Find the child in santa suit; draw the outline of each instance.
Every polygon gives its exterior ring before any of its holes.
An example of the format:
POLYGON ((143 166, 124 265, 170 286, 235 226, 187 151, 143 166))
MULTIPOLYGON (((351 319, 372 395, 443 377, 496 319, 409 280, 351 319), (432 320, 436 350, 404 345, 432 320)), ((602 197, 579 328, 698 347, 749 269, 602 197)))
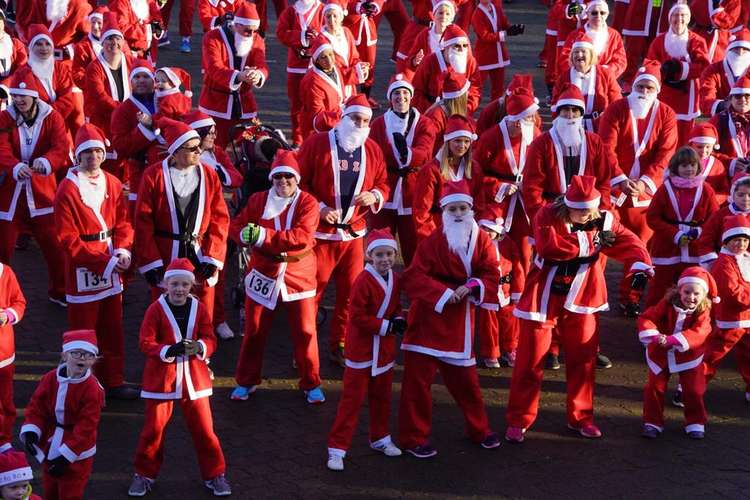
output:
POLYGON ((727 216, 735 215, 750 216, 750 174, 739 172, 733 177, 729 197, 729 203, 713 213, 706 223, 698 240, 698 248, 701 266, 709 265, 716 260, 723 245, 724 222, 727 216))
POLYGON ((25 419, 20 431, 20 438, 27 451, 43 465, 43 487, 46 499, 54 500, 60 498, 83 498, 85 487, 92 469, 101 409, 104 405, 104 391, 90 369, 99 354, 95 330, 71 330, 63 334, 62 363, 44 375, 25 409, 25 419))
POLYGON ((332 470, 344 470, 343 460, 357 426, 358 415, 366 394, 369 402, 370 420, 370 447, 388 456, 400 456, 402 451, 393 444, 388 428, 390 412, 391 386, 396 347, 395 335, 402 335, 406 327, 406 321, 402 314, 400 299, 401 284, 399 275, 392 270, 398 250, 397 243, 387 228, 371 231, 368 235, 367 256, 370 261, 354 283, 351 294, 350 316, 346 334, 344 385, 335 420, 328 437, 328 458, 327 467, 332 470))
POLYGON ((189 293, 195 282, 194 267, 187 258, 172 260, 164 275, 166 293, 148 307, 141 325, 139 345, 147 359, 143 372, 143 389, 140 395, 146 402, 144 426, 140 436, 134 463, 135 473, 128 492, 129 496, 144 496, 151 488, 160 470, 164 454, 164 431, 171 418, 175 400, 179 402, 195 447, 204 484, 217 496, 231 495, 231 489, 225 477, 225 461, 218 438, 214 432, 212 415, 208 397, 213 393, 206 361, 215 350, 216 342, 209 314, 205 306, 189 293))
POLYGON ((649 289, 646 299, 646 306, 651 306, 659 302, 668 288, 672 286, 685 268, 699 263, 699 257, 697 240, 707 220, 719 207, 713 190, 699 174, 701 166, 699 156, 692 147, 684 146, 673 155, 669 163, 667 176, 656 192, 646 214, 647 223, 654 233, 649 244, 650 253, 655 267, 655 277, 649 289))
POLYGON ((32 488, 30 482, 33 478, 33 472, 23 452, 8 450, 0 454, 0 500, 41 500, 41 497, 32 493, 32 488))
POLYGON ((174 67, 164 67, 157 69, 154 75, 155 83, 155 94, 158 112, 158 117, 167 117, 176 120, 181 120, 184 115, 191 111, 192 105, 192 92, 190 89, 191 82, 189 73, 182 68, 174 67))
POLYGON ((705 182, 713 188, 717 202, 721 207, 726 203, 729 192, 729 177, 724 162, 713 153, 719 148, 718 143, 718 132, 715 126, 709 122, 702 122, 693 126, 688 137, 688 144, 697 152, 700 159, 701 165, 698 175, 704 178, 705 182))
POLYGON ((498 304, 485 303, 481 305, 478 313, 480 353, 483 365, 488 368, 513 367, 515 360, 518 341, 518 319, 513 316, 514 307, 520 298, 525 282, 525 274, 522 259, 516 243, 506 233, 503 219, 500 215, 500 207, 496 205, 485 210, 478 222, 479 227, 489 236, 495 249, 499 264, 500 276, 498 292, 498 304))
POLYGON ((703 399, 706 384, 702 362, 704 354, 705 342, 711 330, 711 301, 719 302, 716 282, 708 272, 696 265, 687 269, 681 274, 676 287, 670 290, 661 301, 646 310, 637 320, 640 341, 646 346, 646 362, 649 368, 648 380, 644 389, 643 425, 642 436, 648 438, 657 438, 664 429, 664 395, 671 373, 677 373, 682 387, 685 419, 685 431, 690 438, 703 439, 707 415, 703 399))
POLYGON ((744 215, 735 215, 724 218, 725 229, 722 236, 724 244, 718 258, 711 268, 711 273, 717 284, 720 301, 716 308, 715 315, 717 329, 713 331, 706 342, 704 359, 706 383, 712 379, 721 360, 735 347, 736 365, 746 385, 745 392, 745 400, 750 403, 750 253, 747 248, 750 243, 750 222, 744 215))
POLYGON ((7 451, 11 448, 11 437, 13 426, 16 416, 16 409, 13 399, 13 378, 15 370, 14 362, 15 358, 14 330, 13 325, 17 324, 23 317, 26 305, 26 301, 13 270, 7 265, 0 263, 0 420, 0 453, 7 451))

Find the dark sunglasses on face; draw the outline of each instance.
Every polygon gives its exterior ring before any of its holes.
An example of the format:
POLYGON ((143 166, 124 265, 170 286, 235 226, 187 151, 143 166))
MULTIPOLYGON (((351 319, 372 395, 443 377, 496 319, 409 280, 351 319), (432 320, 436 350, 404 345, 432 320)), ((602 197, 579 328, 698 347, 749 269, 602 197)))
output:
POLYGON ((192 153, 199 153, 201 150, 201 146, 199 145, 195 145, 197 146, 189 147, 183 147, 179 149, 192 153))
POLYGON ((285 179, 290 179, 295 177, 292 173, 288 173, 284 172, 285 173, 277 173, 272 176, 272 179, 276 180, 285 179))
POLYGON ((589 14, 595 16, 603 16, 608 14, 608 12, 600 11, 593 11, 589 14))

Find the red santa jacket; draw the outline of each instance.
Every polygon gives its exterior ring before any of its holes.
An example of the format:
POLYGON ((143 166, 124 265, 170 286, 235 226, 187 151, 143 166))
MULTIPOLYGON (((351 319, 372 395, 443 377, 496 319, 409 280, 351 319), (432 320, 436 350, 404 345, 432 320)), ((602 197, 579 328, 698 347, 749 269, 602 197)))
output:
MULTIPOLYGON (((528 149, 523 181, 521 186, 522 198, 531 221, 546 202, 550 202, 567 191, 567 186, 563 161, 563 146, 556 132, 552 129, 537 137, 530 145, 528 149)), ((601 192, 601 207, 606 208, 610 207, 609 197, 612 159, 605 145, 598 135, 585 131, 586 140, 581 143, 579 170, 573 175, 588 175, 596 177, 596 188, 601 192)))
POLYGON ((729 39, 731 29, 737 26, 740 15, 742 2, 738 0, 720 0, 715 7, 713 0, 692 0, 689 5, 690 9, 692 30, 703 39, 706 45, 708 61, 712 63, 723 59, 729 39))
POLYGON ((518 247, 514 241, 508 236, 504 236, 501 240, 492 240, 493 247, 495 248, 500 273, 498 291, 498 303, 484 303, 480 305, 481 308, 496 311, 511 304, 511 301, 517 303, 521 296, 525 285, 525 273, 518 247))
POLYGON ((450 249, 446 238, 442 231, 436 231, 419 243, 412 264, 405 270, 403 278, 404 287, 411 304, 408 319, 408 326, 401 345, 401 349, 437 357, 447 363, 470 367, 475 364, 473 343, 474 335, 474 308, 485 303, 493 304, 497 301, 500 272, 498 268, 497 253, 489 237, 474 222, 466 253, 457 254, 450 249), (467 283, 471 278, 478 282, 478 294, 467 297, 455 304, 447 303, 455 289, 467 283))
POLYGON ((381 149, 372 139, 367 139, 361 150, 361 161, 359 165, 354 164, 350 166, 347 161, 338 159, 335 129, 328 132, 316 134, 305 140, 298 154, 303 189, 316 197, 320 204, 321 209, 328 207, 342 210, 339 186, 339 171, 351 168, 359 173, 353 194, 353 198, 365 191, 370 191, 376 196, 377 202, 370 207, 356 206, 352 202, 349 208, 340 218, 340 223, 348 225, 351 231, 345 228, 337 228, 321 219, 315 234, 315 238, 327 240, 346 241, 364 236, 366 227, 365 218, 368 212, 378 213, 382 208, 389 195, 387 173, 381 149))
MULTIPOLYGON (((341 36, 335 36, 324 30, 320 33, 328 39, 334 51, 336 63, 347 81, 351 84, 361 84, 365 82, 364 74, 359 66, 360 60, 360 55, 357 49, 355 40, 349 28, 343 26, 341 36)), ((357 92, 350 88, 347 92, 351 94, 357 92)))
POLYGON ((209 166, 213 167, 219 178, 222 184, 225 188, 234 189, 238 188, 242 185, 243 179, 242 175, 232 164, 232 162, 225 150, 221 148, 215 148, 212 150, 203 150, 201 154, 201 162, 209 166))
MULTIPOLYGON (((602 50, 597 56, 597 65, 605 67, 616 81, 620 77, 627 67, 627 58, 622 38, 619 32, 608 26, 607 31, 608 38, 606 44, 602 50)), ((570 68, 570 63, 569 58, 572 46, 576 39, 581 34, 593 35, 586 25, 570 33, 567 38, 557 58, 558 71, 561 75, 570 68)))
POLYGON ((729 204, 712 213, 704 225, 700 236, 697 242, 697 249, 698 253, 701 257, 701 264, 717 259, 719 253, 723 245, 724 219, 729 216, 736 215, 741 215, 750 216, 750 213, 745 213, 738 211, 730 199, 729 204))
MULTIPOLYGON (((449 66, 443 57, 442 50, 426 56, 419 66, 414 76, 413 85, 415 90, 412 102, 412 106, 424 112, 442 95, 443 75, 449 66)), ((466 76, 470 82, 468 105, 468 111, 471 116, 479 106, 481 98, 481 79, 476 60, 470 51, 468 56, 466 76)))
POLYGON ((9 266, 0 263, 0 311, 5 312, 8 316, 8 322, 0 327, 0 368, 4 368, 14 362, 15 358, 15 353, 14 332, 13 325, 17 324, 23 317, 26 306, 26 300, 23 294, 14 272, 9 266))
POLYGON ((614 157, 611 185, 615 186, 627 178, 634 180, 641 180, 646 186, 645 192, 637 199, 625 196, 618 188, 613 187, 613 202, 618 206, 646 207, 662 180, 663 172, 675 150, 677 139, 676 119, 674 111, 667 105, 656 99, 644 119, 634 119, 626 97, 611 104, 602 116, 599 125, 599 134, 604 145, 614 157), (636 140, 633 128, 637 128, 636 140))
MULTIPOLYGON (((444 179, 440 171, 440 155, 422 166, 416 177, 416 184, 412 204, 412 214, 418 241, 425 239, 436 229, 442 227, 442 211, 440 207, 440 199, 443 186, 448 180, 444 179)), ((469 184, 475 213, 479 213, 483 206, 483 185, 484 181, 481 166, 475 162, 471 162, 471 179, 467 178, 465 174, 466 169, 465 160, 462 160, 455 172, 451 172, 451 181, 465 179, 469 184)))
POLYGON ((711 269, 711 273, 717 283, 718 295, 721 300, 715 307, 715 319, 717 327, 723 329, 750 328, 750 254, 746 252, 738 255, 732 253, 723 247, 718 257, 711 269))
POLYGON ((346 367, 357 369, 369 369, 372 377, 386 372, 394 366, 396 351, 396 340, 394 335, 388 335, 389 322, 397 317, 403 317, 400 301, 401 283, 399 275, 390 269, 386 280, 368 263, 353 283, 350 295, 350 316, 346 331, 345 351, 346 367))
POLYGON ((347 74, 346 75, 336 63, 333 69, 335 73, 335 81, 319 68, 312 66, 308 69, 300 84, 300 94, 303 98, 300 124, 302 128, 303 138, 307 138, 314 132, 324 132, 331 129, 340 118, 344 101, 355 91, 349 84, 353 83, 347 74))
MULTIPOLYGON (((506 115, 504 104, 504 96, 501 97, 490 102, 481 108, 479 117, 476 122, 476 132, 480 137, 487 130, 497 125, 506 115)), ((540 121, 538 126, 542 125, 540 121)))
POLYGON ((287 73, 305 74, 310 64, 310 56, 306 52, 309 48, 309 43, 304 36, 307 30, 321 31, 323 26, 322 3, 316 0, 308 10, 301 14, 297 9, 295 3, 286 8, 279 17, 276 30, 276 35, 279 41, 288 48, 287 53, 287 73))
POLYGON ((705 341, 712 329, 710 308, 700 313, 691 312, 668 302, 663 298, 659 303, 649 308, 637 319, 639 338, 644 344, 648 343, 645 353, 647 365, 653 374, 657 375, 666 369, 670 373, 677 373, 699 367, 703 359, 705 341), (655 342, 649 342, 652 338, 661 334, 671 336, 679 340, 679 344, 673 347, 661 346, 655 342))
MULTIPOLYGON (((142 177, 136 206, 135 225, 135 247, 140 273, 160 267, 165 267, 173 260, 178 257, 179 241, 157 234, 161 232, 176 234, 180 233, 177 218, 177 207, 174 199, 168 159, 148 167, 142 177)), ((199 190, 199 206, 193 232, 193 247, 201 263, 213 264, 222 270, 224 263, 229 217, 220 182, 216 173, 211 167, 201 164, 197 170, 200 177, 199 190)))
POLYGON ((110 137, 110 124, 112 115, 119 105, 131 95, 129 74, 135 60, 123 54, 119 71, 123 82, 124 95, 118 97, 116 84, 112 72, 117 70, 111 70, 101 52, 89 65, 86 71, 87 76, 83 90, 84 98, 84 114, 90 122, 103 130, 106 137, 110 137))
POLYGON ((93 457, 96 453, 97 430, 100 418, 101 409, 104 405, 104 390, 89 369, 80 379, 67 378, 65 364, 45 373, 25 409, 24 422, 20 430, 21 436, 26 432, 32 432, 37 435, 40 446, 34 446, 37 451, 36 457, 38 461, 52 460, 62 455, 70 462, 81 461, 93 457))
POLYGON ((727 201, 730 187, 728 173, 723 161, 719 160, 715 155, 711 155, 707 159, 703 160, 701 164, 703 168, 699 175, 703 177, 705 182, 713 188, 716 200, 719 206, 723 206, 727 201))
POLYGON ((719 150, 713 154, 722 161, 727 168, 728 174, 730 178, 734 176, 738 158, 744 158, 750 155, 750 151, 746 151, 741 140, 738 139, 738 133, 735 122, 730 116, 729 111, 723 111, 711 117, 710 121, 716 128, 718 132, 718 138, 719 150))
POLYGON ((66 281, 66 300, 71 303, 84 303, 100 300, 122 292, 122 281, 120 275, 115 269, 118 259, 117 254, 125 254, 129 256, 133 241, 133 229, 129 221, 127 206, 120 181, 114 176, 106 172, 102 171, 106 184, 106 195, 98 211, 87 205, 82 199, 79 187, 78 168, 71 168, 60 185, 55 200, 55 223, 61 246, 65 253, 66 281))
POLYGON ((0 87, 3 87, 7 93, 9 86, 9 82, 11 77, 17 69, 26 65, 28 59, 26 48, 22 42, 16 38, 12 38, 9 34, 5 33, 0 38, 0 87))
POLYGON ((549 203, 537 213, 532 223, 537 255, 528 275, 522 296, 514 311, 514 316, 531 321, 544 322, 555 318, 548 317, 548 304, 553 282, 557 280, 570 285, 569 291, 565 295, 564 309, 581 314, 590 314, 609 309, 604 272, 605 260, 601 255, 623 262, 627 274, 642 271, 651 272, 651 260, 643 242, 615 219, 611 212, 602 210, 603 223, 602 230, 615 232, 615 244, 610 247, 603 247, 598 242, 598 230, 574 230, 572 225, 556 216, 556 207, 549 203), (573 276, 566 276, 558 272, 563 264, 580 264, 573 276))
POLYGON ((70 64, 62 61, 55 61, 54 64, 52 87, 48 88, 32 71, 36 85, 39 90, 39 98, 52 106, 55 110, 59 112, 64 119, 67 119, 70 114, 76 111, 77 102, 73 94, 74 83, 71 75, 70 64))
POLYGON ((698 79, 704 70, 709 64, 705 43, 699 36, 692 32, 688 31, 687 52, 677 58, 667 52, 664 41, 667 34, 662 34, 653 40, 646 56, 646 60, 653 60, 663 63, 671 59, 675 59, 681 63, 682 69, 679 80, 683 83, 680 89, 663 82, 659 95, 659 100, 668 105, 675 111, 677 120, 692 120, 700 116, 699 101, 699 83, 698 79))
POLYGON ((175 120, 179 120, 192 109, 192 102, 191 97, 182 93, 178 87, 161 91, 156 91, 155 94, 158 112, 158 117, 167 117, 175 120))
POLYGON ((478 66, 480 70, 490 70, 504 67, 509 65, 511 61, 507 51, 505 30, 511 25, 503 11, 502 3, 497 1, 493 0, 488 7, 478 2, 471 19, 471 24, 477 37, 474 46, 474 52, 478 66))
POLYGON ((219 19, 227 13, 234 13, 245 0, 199 0, 197 5, 198 17, 205 33, 210 30, 220 26, 219 19))
MULTIPOLYGON (((587 93, 583 95, 585 104, 584 117, 584 122, 587 131, 594 132, 598 131, 599 118, 610 103, 622 98, 622 90, 613 73, 607 68, 600 65, 592 66, 587 76, 588 84, 587 93)), ((565 84, 573 83, 582 90, 583 85, 580 74, 573 68, 569 67, 559 73, 553 89, 552 102, 556 103, 565 84)))
MULTIPOLYGON (((431 149, 431 156, 438 154, 444 144, 443 137, 449 117, 444 106, 439 102, 432 105, 424 112, 424 116, 430 119, 432 125, 433 137, 434 137, 431 149)), ((473 124, 475 124, 472 117, 468 115, 467 119, 473 124)))
POLYGON ((268 78, 269 74, 265 56, 265 44, 263 38, 258 35, 253 35, 253 44, 249 53, 241 59, 239 66, 235 68, 235 59, 232 55, 234 40, 229 38, 226 30, 223 28, 210 31, 203 36, 202 61, 203 84, 199 100, 199 109, 208 115, 224 119, 232 119, 236 111, 240 119, 255 118, 257 107, 251 84, 237 81, 236 78, 245 67, 254 67, 261 72, 262 76, 257 88, 262 87, 268 78), (236 91, 239 95, 240 110, 233 110, 233 95, 236 91))
POLYGON ((413 194, 415 190, 419 168, 426 163, 431 155, 432 145, 434 141, 434 126, 431 120, 412 107, 414 115, 411 127, 405 136, 408 152, 405 163, 401 161, 400 156, 394 144, 393 133, 401 133, 405 129, 401 128, 404 121, 399 119, 390 109, 372 122, 369 138, 381 147, 386 164, 390 194, 384 208, 395 210, 398 215, 412 215, 413 194))
MULTIPOLYGON (((87 0, 69 0, 67 14, 61 19, 55 22, 50 21, 47 17, 47 2, 43 0, 28 0, 16 2, 16 29, 22 41, 28 44, 29 40, 26 30, 32 24, 43 24, 49 29, 53 42, 54 47, 61 49, 80 40, 89 30, 89 23, 87 17, 92 9, 87 0)), ((64 59, 69 59, 73 56, 69 51, 64 59)))
POLYGON ((69 164, 70 144, 62 116, 43 101, 37 100, 38 112, 34 124, 30 127, 24 122, 17 126, 18 115, 13 105, 0 113, 0 184, 0 220, 11 221, 15 219, 18 200, 20 196, 25 196, 31 217, 52 214, 57 182, 54 173, 69 164), (45 165, 47 171, 42 174, 34 173, 31 179, 19 182, 17 177, 18 171, 23 164, 32 165, 35 159, 40 159, 45 165))
POLYGON ((141 397, 145 399, 167 400, 187 398, 193 400, 210 396, 212 392, 212 385, 208 368, 205 360, 211 357, 216 347, 216 338, 213 333, 212 323, 207 308, 191 295, 187 299, 190 306, 188 321, 187 334, 183 336, 179 326, 167 303, 166 295, 162 295, 148 307, 142 322, 139 337, 139 346, 146 358, 143 374, 141 397), (197 355, 189 356, 167 357, 166 352, 170 346, 184 339, 194 340, 203 346, 203 352, 197 355))
POLYGON ((148 55, 154 37, 150 23, 156 21, 162 23, 161 13, 158 6, 154 0, 144 0, 148 5, 148 12, 142 18, 136 13, 131 4, 131 0, 109 0, 108 7, 110 11, 116 14, 125 40, 132 51, 136 51, 144 55, 148 55))
POLYGON ((406 78, 413 79, 414 74, 418 66, 414 64, 414 57, 422 50, 424 57, 440 50, 440 40, 443 34, 437 34, 432 27, 421 27, 421 28, 408 48, 401 46, 407 51, 405 54, 400 52, 397 55, 397 66, 396 72, 404 74, 406 78))
POLYGON ((319 224, 319 210, 318 203, 314 196, 298 189, 288 205, 282 212, 272 219, 263 218, 264 211, 271 190, 253 194, 244 208, 232 221, 230 231, 231 238, 245 247, 247 243, 240 238, 240 233, 247 224, 252 222, 261 226, 261 233, 259 239, 253 246, 245 280, 246 295, 250 299, 272 310, 276 307, 279 297, 282 302, 290 302, 312 297, 316 295, 316 259, 312 250, 315 240, 315 231, 319 224))
POLYGON ((697 239, 691 240, 687 246, 680 246, 679 241, 682 236, 686 236, 691 229, 697 229, 699 236, 710 215, 719 209, 713 189, 706 183, 702 183, 696 188, 681 189, 674 187, 669 175, 657 191, 647 211, 646 218, 647 223, 654 233, 649 243, 649 249, 654 265, 699 264, 701 256, 698 252, 697 239), (681 203, 683 196, 691 200, 687 213, 679 209, 681 204, 684 208, 685 202, 681 203))
POLYGON ((622 35, 627 36, 652 38, 666 31, 669 25, 668 12, 673 2, 666 2, 660 3, 658 7, 650 0, 630 0, 622 30, 622 35))
POLYGON ((90 63, 94 61, 101 50, 101 40, 96 40, 90 32, 86 38, 75 44, 74 49, 74 55, 71 68, 71 74, 74 84, 79 88, 83 90, 86 86, 87 69, 90 63))
MULTIPOLYGON (((378 40, 377 35, 377 28, 374 15, 372 17, 361 14, 362 4, 366 3, 361 0, 350 0, 348 3, 348 14, 344 20, 344 25, 348 27, 354 36, 354 43, 359 47, 366 47, 376 45, 378 40)), ((374 0, 369 2, 374 6, 376 16, 382 11, 384 0, 374 0)))
POLYGON ((707 66, 704 70, 700 77, 700 111, 705 115, 711 116, 716 114, 718 110, 718 106, 728 97, 731 90, 735 83, 743 75, 734 75, 726 60, 721 60, 707 66))

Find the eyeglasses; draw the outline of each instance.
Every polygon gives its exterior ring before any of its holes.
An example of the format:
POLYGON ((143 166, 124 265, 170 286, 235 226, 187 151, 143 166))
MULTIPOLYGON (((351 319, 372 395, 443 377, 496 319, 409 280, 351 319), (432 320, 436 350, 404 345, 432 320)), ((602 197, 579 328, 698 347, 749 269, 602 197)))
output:
POLYGON ((589 14, 593 16, 602 16, 607 15, 610 13, 607 11, 593 11, 589 13, 589 14))
POLYGON ((97 356, 96 355, 92 353, 87 351, 73 350, 74 351, 69 351, 69 355, 74 359, 82 359, 89 360, 93 359, 97 356))
POLYGON ((201 146, 199 145, 195 145, 197 146, 189 147, 181 147, 180 149, 184 150, 191 153, 197 153, 201 152, 201 146))
POLYGON ((273 174, 272 178, 273 180, 288 179, 294 178, 295 176, 294 174, 286 172, 281 172, 283 173, 279 173, 273 174))

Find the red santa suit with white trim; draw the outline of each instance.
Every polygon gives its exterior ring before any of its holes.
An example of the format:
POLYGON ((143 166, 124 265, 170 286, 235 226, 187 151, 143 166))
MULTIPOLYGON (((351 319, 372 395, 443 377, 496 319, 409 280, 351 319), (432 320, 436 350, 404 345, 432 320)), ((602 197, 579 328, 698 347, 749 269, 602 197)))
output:
POLYGON ((168 67, 164 66, 157 69, 154 75, 156 79, 157 73, 165 76, 172 88, 165 84, 157 82, 155 94, 159 117, 167 117, 177 120, 181 120, 183 116, 190 112, 192 106, 191 75, 185 70, 178 67, 168 67))
POLYGON ((695 125, 691 131, 687 143, 699 153, 701 167, 698 174, 713 188, 717 203, 721 206, 725 205, 728 198, 730 187, 730 179, 724 161, 718 157, 717 153, 718 147, 718 132, 715 126, 710 122, 702 122, 695 125))
POLYGON ((294 358, 300 377, 299 388, 308 392, 320 385, 316 324, 316 261, 314 252, 315 232, 319 224, 319 207, 315 197, 297 187, 300 177, 297 161, 292 151, 281 151, 276 154, 268 179, 274 183, 270 190, 253 194, 244 208, 231 222, 230 236, 241 245, 252 248, 245 278, 245 330, 235 376, 238 385, 253 391, 261 382, 264 351, 277 306, 282 302, 287 310, 294 350, 294 358), (250 238, 243 238, 243 232, 247 232, 250 238))
POLYGON ((21 108, 13 103, 5 110, 0 113, 0 226, 0 261, 9 264, 13 255, 18 234, 21 227, 29 227, 42 252, 47 265, 49 282, 48 291, 50 298, 57 303, 65 303, 65 284, 64 265, 54 220, 54 200, 57 184, 55 173, 68 165, 70 145, 62 116, 39 98, 39 91, 36 81, 29 69, 15 73, 11 82, 10 95, 24 96, 26 101, 21 108), (32 112, 36 106, 36 116, 30 124, 22 119, 21 109, 26 113, 32 112))
POLYGON ((631 90, 627 87, 627 83, 632 82, 642 64, 650 44, 655 37, 667 30, 669 25, 668 14, 671 7, 678 2, 671 0, 655 3, 650 0, 630 0, 621 32, 626 49, 627 61, 627 68, 621 76, 626 83, 626 90, 631 90))
POLYGON ((234 13, 238 6, 242 4, 245 0, 198 0, 197 9, 197 16, 203 28, 204 33, 223 25, 228 14, 233 17, 234 13))
MULTIPOLYGON (((179 403, 197 455, 202 479, 207 482, 225 473, 226 465, 219 440, 214 431, 212 415, 208 397, 212 395, 212 384, 206 360, 215 352, 216 338, 213 333, 209 310, 193 296, 188 294, 183 304, 173 303, 165 293, 147 309, 140 329, 139 346, 146 358, 143 374, 143 386, 141 397, 145 399, 144 426, 140 435, 134 461, 135 472, 152 483, 156 478, 163 462, 165 429, 171 418, 175 401, 179 403)), ((165 280, 176 279, 195 281, 194 268, 189 259, 179 258, 172 261, 165 273, 165 280)))
POLYGON ((471 24, 476 35, 474 51, 480 73, 483 87, 486 80, 490 79, 490 98, 494 100, 498 98, 503 94, 505 85, 505 68, 511 64, 506 42, 508 37, 522 34, 524 30, 523 25, 511 25, 503 10, 502 1, 490 0, 485 3, 479 2, 471 18, 471 24))
POLYGON ((732 32, 736 26, 746 26, 748 22, 740 23, 741 5, 747 3, 740 0, 692 0, 689 6, 693 20, 691 30, 703 39, 707 48, 707 56, 710 63, 721 61, 724 57, 727 44, 732 32))
POLYGON ((26 301, 15 274, 11 268, 7 265, 0 263, 0 420, 0 454, 12 448, 11 444, 13 427, 16 416, 16 409, 13 399, 13 378, 15 371, 15 352, 14 325, 18 324, 24 316, 26 301))
POLYGON ((87 75, 86 70, 89 64, 96 59, 102 48, 102 41, 101 37, 103 24, 103 15, 110 10, 105 6, 100 6, 87 16, 91 29, 82 40, 76 43, 74 47, 74 54, 71 66, 71 75, 76 86, 80 89, 84 89, 87 75))
MULTIPOLYGON (((20 68, 25 66, 28 60, 26 46, 18 39, 13 37, 4 30, 0 32, 0 88, 7 93, 12 75, 20 68)), ((4 23, 5 18, 0 14, 4 23)))
POLYGON ((377 29, 375 18, 383 9, 384 0, 350 0, 348 4, 348 14, 343 23, 351 30, 354 37, 354 41, 361 61, 369 64, 369 70, 367 78, 362 82, 363 86, 363 93, 369 98, 371 88, 374 80, 377 42, 378 42, 377 29))
POLYGON ((595 374, 595 359, 598 345, 597 312, 609 310, 602 254, 625 263, 626 274, 651 273, 651 261, 645 246, 636 236, 617 221, 611 212, 600 210, 599 219, 593 219, 602 202, 594 176, 574 176, 562 201, 547 205, 537 212, 532 225, 537 255, 532 269, 527 278, 524 291, 514 313, 521 320, 519 341, 508 403, 506 440, 523 442, 523 434, 536 421, 543 374, 544 359, 550 347, 553 327, 558 331, 566 354, 567 426, 585 437, 597 438, 602 435, 594 423, 593 395, 595 374), (586 210, 589 215, 579 220, 561 218, 557 213, 567 208, 586 210))
POLYGON ((100 150, 103 157, 108 142, 101 131, 93 125, 85 124, 76 135, 75 154, 79 166, 71 168, 59 186, 55 200, 55 224, 65 258, 66 294, 68 305, 68 320, 70 328, 95 330, 104 359, 95 366, 96 376, 106 388, 116 388, 124 384, 124 339, 122 321, 122 275, 130 267, 133 230, 128 217, 126 200, 122 192, 122 186, 115 176, 101 170, 91 156, 100 150), (88 156, 85 160, 80 157, 84 152, 88 156))
POLYGON ((347 100, 343 117, 333 130, 313 135, 304 142, 298 154, 303 189, 316 197, 319 201, 321 212, 320 222, 315 234, 316 242, 314 249, 317 262, 317 300, 319 304, 329 280, 334 273, 336 281, 336 301, 329 339, 329 348, 332 353, 340 354, 344 344, 345 330, 349 318, 348 306, 352 284, 363 268, 364 251, 362 238, 366 231, 366 216, 369 212, 378 213, 383 207, 389 195, 386 167, 381 148, 372 139, 368 139, 371 110, 364 95, 359 94, 347 100))
POLYGON ((728 108, 713 116, 709 122, 715 126, 718 132, 719 146, 720 151, 715 154, 727 165, 729 175, 734 175, 741 170, 747 170, 747 158, 750 154, 750 141, 748 141, 750 129, 750 112, 742 112, 744 105, 742 101, 746 95, 750 94, 750 77, 744 76, 737 80, 730 93, 729 98, 730 102, 728 108), (739 99, 738 103, 734 104, 730 101, 735 98, 739 99))
POLYGON ((730 36, 724 59, 711 64, 705 68, 700 77, 700 110, 703 114, 712 116, 727 108, 727 100, 731 90, 739 79, 747 74, 748 68, 750 68, 750 31, 744 28, 730 36))
POLYGON ((199 109, 215 119, 217 128, 217 144, 224 148, 229 142, 232 127, 244 120, 256 117, 257 106, 252 88, 262 88, 270 75, 266 64, 264 39, 257 34, 260 21, 255 5, 246 1, 237 9, 232 27, 225 26, 208 32, 203 38, 202 55, 202 71, 204 80, 199 100, 199 109))
POLYGON ((404 369, 399 414, 399 444, 417 457, 426 448, 432 448, 430 444, 432 401, 430 391, 436 371, 440 371, 445 384, 463 412, 468 438, 489 448, 497 436, 490 429, 480 389, 474 354, 474 314, 476 306, 497 301, 500 272, 495 249, 488 235, 479 229, 471 213, 472 200, 467 182, 462 180, 446 184, 440 201, 445 224, 420 243, 411 266, 405 271, 403 279, 405 290, 411 302, 407 329, 400 347, 404 350, 404 369), (456 213, 459 202, 469 207, 469 212, 456 213))
MULTIPOLYGON (((24 422, 20 430, 20 438, 26 448, 43 466, 43 483, 45 498, 84 498, 84 491, 93 467, 93 458, 96 453, 97 430, 104 401, 104 391, 90 369, 86 369, 82 376, 75 378, 69 377, 67 365, 63 363, 43 376, 25 409, 24 422)), ((63 333, 62 353, 72 356, 68 351, 77 351, 85 356, 98 355, 95 332, 91 330, 73 330, 63 333)))
POLYGON ((89 31, 87 17, 92 9, 86 0, 29 0, 16 2, 16 22, 15 26, 21 40, 27 43, 31 38, 27 32, 28 28, 35 24, 44 24, 48 29, 52 37, 54 46, 59 48, 54 57, 59 60, 71 60, 74 54, 73 45, 77 42, 89 31))
POLYGON ((432 105, 424 112, 424 116, 430 119, 433 125, 432 130, 433 134, 432 157, 438 154, 441 150, 444 144, 443 135, 444 137, 451 113, 465 116, 474 127, 475 123, 468 111, 468 105, 466 109, 460 104, 464 97, 468 96, 471 84, 467 79, 465 74, 458 73, 450 69, 437 77, 443 79, 440 97, 440 99, 432 105))
POLYGON ((109 10, 117 16, 122 27, 124 38, 130 49, 133 56, 154 61, 156 57, 155 41, 157 37, 153 29, 152 22, 164 26, 159 8, 154 0, 109 0, 108 5, 109 10))

